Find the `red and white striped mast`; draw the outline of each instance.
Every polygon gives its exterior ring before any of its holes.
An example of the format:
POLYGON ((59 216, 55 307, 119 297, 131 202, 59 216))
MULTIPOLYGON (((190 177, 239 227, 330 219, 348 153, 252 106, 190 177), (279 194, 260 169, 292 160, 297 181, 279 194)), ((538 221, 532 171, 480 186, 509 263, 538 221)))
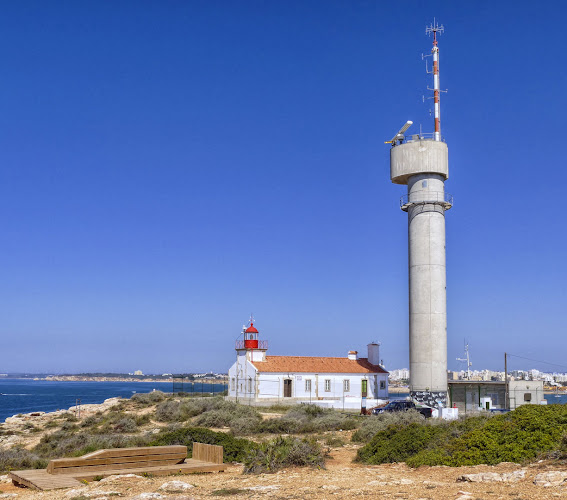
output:
POLYGON ((437 44, 437 33, 442 34, 444 31, 444 27, 437 24, 435 20, 434 20, 433 24, 426 28, 426 34, 433 34, 433 47, 431 52, 433 60, 433 76, 434 84, 433 89, 434 97, 434 125, 435 123, 434 138, 435 141, 441 141, 440 122, 440 95, 439 64, 439 50, 437 44))

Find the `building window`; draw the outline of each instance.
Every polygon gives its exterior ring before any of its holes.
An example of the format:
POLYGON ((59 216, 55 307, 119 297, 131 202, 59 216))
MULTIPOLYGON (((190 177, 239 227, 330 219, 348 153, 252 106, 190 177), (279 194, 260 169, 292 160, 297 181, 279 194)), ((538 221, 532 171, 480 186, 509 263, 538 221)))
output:
POLYGON ((305 392, 311 392, 311 381, 310 379, 306 379, 305 382, 305 392))
POLYGON ((531 402, 532 398, 532 394, 530 393, 524 393, 524 402, 531 402))
POLYGON ((343 381, 343 392, 349 392, 350 390, 350 380, 346 379, 344 380, 343 381))
POLYGON ((382 380, 380 382, 380 389, 382 390, 386 389, 386 381, 382 380))
POLYGON ((252 391, 252 380, 253 379, 249 378, 248 383, 248 392, 251 393, 252 391))
POLYGON ((329 379, 325 379, 325 392, 330 392, 331 390, 331 380, 329 379))
POLYGON ((361 396, 363 397, 367 397, 367 389, 368 381, 365 379, 364 378, 361 382, 361 396))
POLYGON ((231 390, 234 391, 235 389, 235 378, 231 378, 231 390))
POLYGON ((499 403, 498 393, 487 393, 486 396, 491 398, 492 404, 493 405, 498 405, 499 403))

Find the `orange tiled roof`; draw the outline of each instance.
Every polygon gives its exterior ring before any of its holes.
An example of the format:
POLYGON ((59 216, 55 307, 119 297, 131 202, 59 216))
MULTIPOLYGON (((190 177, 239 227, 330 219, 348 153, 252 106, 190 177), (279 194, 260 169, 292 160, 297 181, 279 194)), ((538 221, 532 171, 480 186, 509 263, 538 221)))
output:
POLYGON ((389 373, 377 365, 370 364, 366 358, 360 358, 357 360, 352 360, 345 357, 317 357, 295 356, 266 356, 266 361, 259 362, 257 361, 252 362, 259 372, 286 373, 389 373))

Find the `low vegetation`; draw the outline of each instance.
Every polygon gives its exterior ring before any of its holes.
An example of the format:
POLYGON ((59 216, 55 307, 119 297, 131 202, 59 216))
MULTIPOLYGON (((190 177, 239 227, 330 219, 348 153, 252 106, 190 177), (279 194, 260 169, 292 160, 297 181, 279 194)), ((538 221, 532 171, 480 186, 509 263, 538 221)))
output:
POLYGON ((20 469, 43 468, 47 466, 47 460, 32 452, 21 448, 14 448, 6 450, 0 450, 0 471, 6 471, 20 469))
POLYGON ((357 460, 370 464, 375 464, 405 461, 411 468, 426 465, 468 466, 482 464, 493 465, 502 462, 524 463, 566 447, 567 419, 567 407, 563 405, 540 406, 536 405, 525 405, 512 412, 491 417, 481 416, 470 417, 450 422, 414 422, 407 425, 396 424, 378 432, 367 445, 359 450, 357 460))
POLYGON ((251 449, 244 460, 244 473, 267 473, 274 472, 285 467, 294 466, 309 466, 323 468, 325 463, 325 454, 321 447, 315 439, 300 438, 294 437, 283 437, 281 436, 273 440, 259 445, 251 449))
POLYGON ((423 416, 415 410, 404 412, 383 413, 363 419, 361 425, 352 436, 352 441, 360 443, 368 443, 378 432, 386 430, 390 426, 394 425, 403 427, 413 423, 419 424, 423 424, 423 416))
POLYGON ((389 413, 366 417, 342 413, 314 405, 282 406, 258 409, 215 397, 200 398, 172 396, 158 391, 146 394, 138 394, 105 411, 100 411, 80 419, 70 413, 55 416, 46 421, 39 420, 27 421, 18 428, 0 427, 0 435, 15 435, 19 439, 41 432, 39 443, 31 450, 16 447, 0 451, 0 471, 45 467, 48 460, 54 458, 80 456, 98 449, 140 446, 187 445, 191 457, 193 441, 223 446, 225 462, 244 462, 246 473, 271 472, 287 466, 324 466, 325 452, 319 443, 332 447, 344 446, 349 435, 337 432, 353 430, 351 441, 365 445, 358 450, 357 461, 370 464, 405 462, 412 467, 424 465, 443 465, 452 466, 486 464, 492 465, 504 461, 523 463, 540 457, 567 460, 567 405, 527 405, 507 414, 472 416, 449 422, 435 419, 424 420, 418 412, 389 413), (261 418, 265 412, 278 413, 266 418, 261 418), (218 428, 223 428, 225 432, 214 432, 218 428))
POLYGON ((241 462, 252 448, 256 446, 254 442, 241 438, 236 438, 229 434, 196 427, 178 427, 171 429, 166 429, 155 435, 149 440, 147 445, 154 446, 177 445, 184 445, 188 447, 188 455, 192 456, 192 443, 197 442, 223 446, 224 453, 223 457, 225 462, 241 462))

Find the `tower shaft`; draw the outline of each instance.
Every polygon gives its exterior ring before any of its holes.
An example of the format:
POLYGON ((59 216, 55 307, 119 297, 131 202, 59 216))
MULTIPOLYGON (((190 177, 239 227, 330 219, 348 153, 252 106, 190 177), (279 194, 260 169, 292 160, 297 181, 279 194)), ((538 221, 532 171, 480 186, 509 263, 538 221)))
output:
POLYGON ((445 231, 444 177, 438 174, 426 173, 411 176, 408 180, 408 225, 409 302, 410 377, 410 390, 418 400, 421 392, 425 397, 424 402, 431 404, 428 392, 434 400, 444 400, 447 389, 446 304, 445 231))

